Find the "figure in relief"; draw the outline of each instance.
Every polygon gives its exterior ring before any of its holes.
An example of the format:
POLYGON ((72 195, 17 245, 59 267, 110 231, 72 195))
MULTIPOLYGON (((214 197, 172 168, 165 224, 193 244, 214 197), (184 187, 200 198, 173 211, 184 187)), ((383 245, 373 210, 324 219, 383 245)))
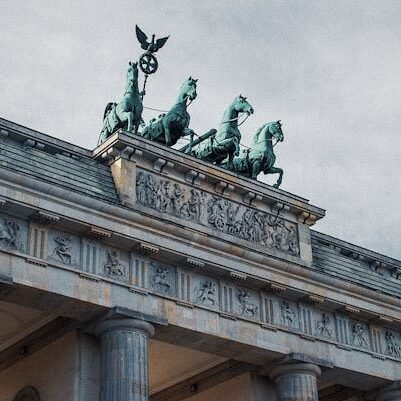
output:
POLYGON ((164 213, 168 213, 174 216, 208 225, 220 231, 260 245, 296 256, 299 255, 298 235, 296 225, 286 221, 283 218, 240 205, 222 197, 204 192, 194 188, 189 188, 174 182, 156 177, 151 174, 139 171, 136 183, 137 202, 164 213))
POLYGON ((1 242, 8 248, 20 249, 20 245, 18 242, 18 235, 20 228, 19 224, 17 222, 8 220, 4 220, 3 225, 4 226, 0 226, 0 242, 1 242))
POLYGON ((146 204, 146 180, 145 176, 143 172, 138 172, 136 179, 136 190, 137 202, 141 203, 142 204, 146 204))
POLYGON ((368 347, 368 342, 365 335, 365 329, 363 325, 358 322, 353 325, 352 332, 353 335, 352 340, 352 345, 355 345, 363 347, 368 347))
POLYGON ((215 284, 210 281, 204 281, 201 285, 198 292, 198 296, 196 300, 196 303, 203 305, 208 305, 215 306, 216 304, 216 288, 215 284))
POLYGON ((324 313, 323 312, 321 320, 316 322, 316 330, 315 328, 316 335, 323 336, 330 338, 332 337, 333 331, 331 325, 331 320, 329 316, 324 313))
POLYGON ((58 236, 54 238, 54 240, 57 244, 53 251, 52 256, 56 255, 63 263, 67 264, 71 264, 72 259, 71 248, 71 237, 66 237, 58 236))
POLYGON ((188 207, 188 218, 192 220, 199 221, 201 221, 200 220, 202 216, 202 210, 205 203, 204 196, 202 192, 192 188, 190 192, 191 194, 189 199, 187 203, 188 207))
POLYGON ((288 302, 284 300, 283 300, 281 304, 281 313, 283 322, 289 326, 293 326, 293 325, 295 322, 295 314, 292 310, 288 302))
POLYGON ((104 269, 105 273, 111 276, 120 276, 120 277, 124 275, 124 266, 119 263, 117 252, 115 251, 107 251, 107 260, 104 266, 104 269))
POLYGON ((167 268, 161 267, 156 268, 156 272, 152 278, 152 284, 155 289, 161 292, 166 293, 170 292, 171 288, 171 286, 168 280, 168 275, 169 271, 167 268))
POLYGON ((399 344, 397 343, 393 334, 391 331, 387 330, 385 334, 386 348, 386 353, 391 356, 397 357, 401 357, 401 348, 399 344))
POLYGON ((257 305, 256 305, 251 302, 251 298, 249 292, 246 290, 239 290, 238 299, 240 303, 241 307, 241 315, 247 317, 255 317, 257 313, 257 305))

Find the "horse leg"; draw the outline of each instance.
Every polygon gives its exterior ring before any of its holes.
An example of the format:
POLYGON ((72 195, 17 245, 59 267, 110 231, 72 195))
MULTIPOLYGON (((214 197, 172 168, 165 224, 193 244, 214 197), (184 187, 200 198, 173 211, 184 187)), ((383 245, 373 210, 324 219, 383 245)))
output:
POLYGON ((240 152, 239 139, 236 137, 233 138, 233 143, 235 147, 234 155, 237 156, 238 156, 240 152))
POLYGON ((257 177, 261 171, 262 170, 261 165, 262 164, 260 160, 255 160, 252 164, 251 166, 250 173, 251 178, 256 180, 257 178, 257 177))
POLYGON ((273 186, 275 188, 279 188, 279 187, 281 184, 282 183, 283 171, 281 168, 276 167, 272 167, 265 171, 265 174, 279 174, 279 177, 277 181, 273 186))
POLYGON ((170 127, 168 125, 164 125, 165 141, 166 146, 171 146, 171 138, 170 127))
POLYGON ((133 132, 133 112, 127 112, 127 118, 128 122, 127 129, 128 132, 133 132))

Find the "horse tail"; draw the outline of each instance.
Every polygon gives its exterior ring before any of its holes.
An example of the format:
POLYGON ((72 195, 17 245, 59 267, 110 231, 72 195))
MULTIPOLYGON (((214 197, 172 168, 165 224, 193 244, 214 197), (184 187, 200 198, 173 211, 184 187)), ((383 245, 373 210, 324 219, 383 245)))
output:
POLYGON ((111 111, 116 105, 116 103, 114 102, 109 102, 106 106, 104 113, 103 121, 106 118, 111 111))

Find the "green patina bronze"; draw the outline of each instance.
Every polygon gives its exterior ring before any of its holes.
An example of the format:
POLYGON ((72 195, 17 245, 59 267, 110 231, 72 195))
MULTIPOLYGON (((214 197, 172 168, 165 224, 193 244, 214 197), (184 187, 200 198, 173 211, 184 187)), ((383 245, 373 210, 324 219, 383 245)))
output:
POLYGON ((274 166, 276 158, 273 149, 274 145, 272 141, 281 142, 285 139, 281 127, 281 120, 265 123, 263 126, 258 129, 253 138, 250 150, 248 149, 242 150, 241 155, 234 158, 232 164, 227 163, 222 166, 241 175, 255 179, 256 179, 260 172, 267 174, 280 174, 277 181, 273 186, 278 189, 282 181, 283 173, 283 169, 274 166))
POLYGON ((239 154, 240 148, 239 146, 241 138, 241 134, 238 128, 239 113, 247 113, 247 115, 253 114, 254 110, 245 97, 240 95, 230 104, 224 113, 218 131, 214 133, 211 131, 185 148, 185 152, 203 160, 219 164, 228 157, 228 167, 232 164, 234 156, 239 154))
POLYGON ((146 125, 141 134, 144 138, 150 139, 164 144, 168 146, 172 146, 176 144, 179 138, 193 133, 193 131, 188 128, 190 120, 190 116, 187 110, 188 105, 197 97, 196 87, 197 80, 190 77, 182 84, 176 102, 167 114, 160 115, 159 118, 151 120, 147 126, 146 125))
POLYGON ((126 81, 125 92, 122 100, 118 103, 111 102, 107 104, 104 114, 103 124, 103 128, 99 137, 98 145, 105 141, 112 133, 119 129, 123 129, 129 132, 137 133, 139 125, 142 121, 141 117, 143 108, 141 96, 144 95, 138 91, 138 67, 137 63, 129 62, 126 81))

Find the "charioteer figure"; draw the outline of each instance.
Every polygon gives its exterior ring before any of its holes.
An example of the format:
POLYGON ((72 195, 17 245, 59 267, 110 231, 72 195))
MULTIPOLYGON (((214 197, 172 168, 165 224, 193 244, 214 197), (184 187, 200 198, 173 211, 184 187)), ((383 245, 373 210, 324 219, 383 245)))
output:
POLYGON ((239 146, 241 138, 241 134, 238 128, 239 126, 238 121, 240 113, 246 113, 248 116, 254 113, 254 109, 244 96, 240 95, 228 106, 224 113, 218 131, 211 130, 200 138, 192 142, 181 150, 200 159, 218 164, 222 163, 228 156, 228 165, 231 165, 235 155, 239 155, 240 150, 239 146))

